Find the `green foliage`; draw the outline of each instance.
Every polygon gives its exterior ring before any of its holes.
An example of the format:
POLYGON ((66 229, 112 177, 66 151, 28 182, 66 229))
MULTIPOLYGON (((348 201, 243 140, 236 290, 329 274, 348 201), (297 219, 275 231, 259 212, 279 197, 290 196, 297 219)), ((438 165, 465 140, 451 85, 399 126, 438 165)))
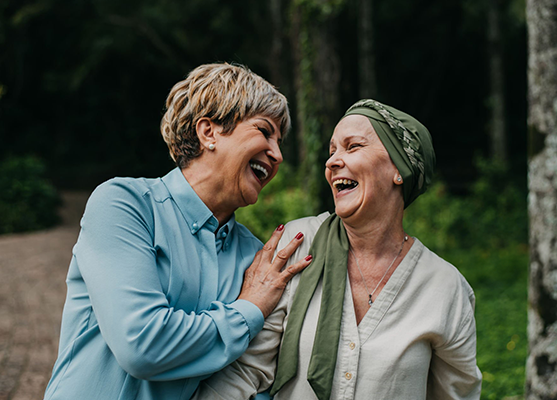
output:
POLYGON ((346 0, 300 0, 296 0, 291 4, 295 7, 300 7, 302 11, 306 18, 316 20, 320 22, 326 21, 327 18, 340 12, 346 4, 346 0))
POLYGON ((527 209, 526 184, 521 185, 514 180, 511 174, 506 170, 502 164, 479 158, 475 163, 480 173, 480 177, 474 184, 472 189, 471 206, 473 214, 479 217, 479 221, 470 227, 469 235, 480 235, 486 239, 486 245, 493 247, 501 247, 511 243, 526 243, 528 239, 527 220, 528 222, 527 209))
POLYGON ((263 189, 256 204, 237 210, 236 215, 237 220, 247 227, 251 232, 264 242, 268 240, 275 228, 280 224, 284 224, 289 221, 312 214, 312 203, 307 192, 302 189, 299 181, 292 172, 292 169, 286 164, 282 164, 275 178, 263 189))
POLYGON ((466 205, 466 200, 451 196, 448 192, 446 186, 442 183, 437 182, 427 192, 419 197, 408 209, 405 213, 404 222, 405 230, 410 234, 419 238, 433 251, 438 252, 448 249, 455 248, 457 244, 456 232, 463 230, 462 221, 467 221, 463 211, 466 205))
POLYGON ((497 400, 524 394, 525 362, 527 354, 527 291, 528 249, 525 244, 515 244, 489 250, 481 250, 476 247, 447 252, 442 256, 458 267, 474 289, 476 295, 477 353, 478 365, 483 374, 482 399, 497 400))
POLYGON ((475 164, 479 172, 479 177, 473 185, 469 196, 457 197, 449 194, 444 184, 437 183, 409 207, 405 215, 405 229, 411 234, 424 239, 424 243, 434 251, 443 251, 448 249, 480 246, 485 249, 502 248, 519 243, 527 243, 527 225, 526 188, 516 184, 502 165, 489 161, 478 159, 475 164))
POLYGON ((60 201, 57 193, 53 186, 45 179, 45 165, 38 159, 31 156, 23 157, 9 158, 0 164, 0 234, 41 229, 54 225, 59 219, 56 209, 60 201))

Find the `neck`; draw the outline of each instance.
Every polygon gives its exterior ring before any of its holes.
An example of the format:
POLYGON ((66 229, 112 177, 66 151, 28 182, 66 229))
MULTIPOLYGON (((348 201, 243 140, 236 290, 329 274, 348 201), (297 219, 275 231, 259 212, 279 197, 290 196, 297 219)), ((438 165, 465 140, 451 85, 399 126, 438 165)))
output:
POLYGON ((363 252, 367 254, 372 254, 376 257, 380 257, 384 255, 389 255, 399 250, 405 235, 402 223, 403 215, 403 209, 401 208, 395 212, 385 213, 370 220, 355 219, 353 220, 349 218, 343 221, 351 247, 356 254, 363 252))
POLYGON ((221 195, 224 182, 220 182, 215 176, 214 169, 206 166, 197 159, 189 164, 187 168, 182 169, 182 173, 192 188, 217 219, 219 223, 219 227, 226 223, 234 212, 236 208, 227 203, 227 199, 221 195))

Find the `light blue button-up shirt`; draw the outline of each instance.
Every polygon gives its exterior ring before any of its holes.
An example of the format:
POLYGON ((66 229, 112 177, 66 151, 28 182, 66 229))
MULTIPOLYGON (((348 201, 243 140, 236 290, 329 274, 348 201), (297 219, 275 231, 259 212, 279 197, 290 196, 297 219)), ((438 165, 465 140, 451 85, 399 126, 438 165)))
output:
POLYGON ((91 194, 81 224, 81 232, 74 248, 67 279, 68 290, 63 315, 58 357, 44 399, 84 400, 139 399, 189 399, 200 381, 233 361, 244 352, 252 338, 261 330, 264 320, 261 311, 252 303, 236 299, 241 289, 244 272, 262 245, 247 229, 232 218, 219 229, 217 220, 187 182, 179 169, 175 169, 161 179, 115 178, 101 185, 91 194))

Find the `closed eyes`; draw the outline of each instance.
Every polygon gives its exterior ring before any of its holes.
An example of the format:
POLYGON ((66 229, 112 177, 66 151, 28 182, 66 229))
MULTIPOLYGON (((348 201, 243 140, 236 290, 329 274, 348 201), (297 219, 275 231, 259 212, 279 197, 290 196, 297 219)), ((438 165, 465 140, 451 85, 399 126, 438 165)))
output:
POLYGON ((353 143, 355 144, 351 144, 348 146, 348 150, 352 150, 357 148, 362 147, 362 145, 358 143, 353 143))
POLYGON ((266 137, 264 138, 269 138, 271 135, 270 131, 267 129, 262 127, 258 127, 258 130, 266 137))

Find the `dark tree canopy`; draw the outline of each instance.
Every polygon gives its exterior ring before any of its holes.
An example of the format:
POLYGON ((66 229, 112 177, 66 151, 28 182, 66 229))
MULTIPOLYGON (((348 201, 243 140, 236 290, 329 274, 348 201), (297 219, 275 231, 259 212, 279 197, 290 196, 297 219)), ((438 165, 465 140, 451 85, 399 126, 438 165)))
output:
MULTIPOLYGON (((359 97, 358 36, 359 0, 312 1, 278 0, 270 2, 229 0, 159 1, 118 1, 4 0, 0 6, 0 129, 0 157, 30 153, 43 158, 58 186, 88 188, 113 175, 158 176, 172 167, 158 128, 166 95, 172 85, 201 63, 223 61, 242 63, 274 83, 288 96, 295 121, 311 116, 300 90, 313 91, 316 97, 306 97, 323 127, 318 140, 329 137, 334 121, 359 97), (310 69, 310 75, 299 74, 310 69)), ((438 155, 438 171, 454 191, 462 191, 474 177, 473 159, 476 154, 489 156, 489 72, 485 4, 478 0, 468 2, 372 1, 373 46, 378 99, 413 114, 431 130, 438 155)), ((523 17, 514 11, 520 1, 501 2, 508 132, 512 169, 525 171, 525 27, 523 17)), ((304 131, 295 131, 285 146, 285 159, 294 166, 302 165, 304 131)), ((325 154, 315 160, 320 166, 325 154)))

